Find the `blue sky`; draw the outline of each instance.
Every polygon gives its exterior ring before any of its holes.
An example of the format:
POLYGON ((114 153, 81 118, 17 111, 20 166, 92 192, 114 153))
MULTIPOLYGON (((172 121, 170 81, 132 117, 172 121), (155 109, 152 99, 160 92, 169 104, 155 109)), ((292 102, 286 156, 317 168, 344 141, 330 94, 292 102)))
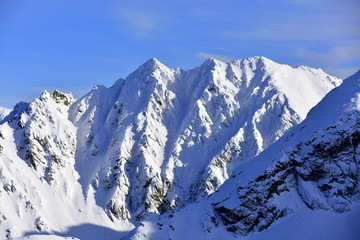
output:
POLYGON ((116 79, 125 77, 148 59, 155 57, 169 67, 188 69, 198 66, 207 58, 212 57, 225 61, 256 56, 265 56, 277 62, 293 65, 306 65, 322 69, 330 74, 340 77, 346 77, 360 69, 360 2, 356 0, 280 0, 276 1, 258 0, 251 1, 239 0, 181 0, 115 1, 75 0, 0 0, 0 106, 12 108, 18 101, 30 101, 41 94, 44 89, 51 91, 55 89, 73 93, 78 99, 97 84, 111 86, 116 79))

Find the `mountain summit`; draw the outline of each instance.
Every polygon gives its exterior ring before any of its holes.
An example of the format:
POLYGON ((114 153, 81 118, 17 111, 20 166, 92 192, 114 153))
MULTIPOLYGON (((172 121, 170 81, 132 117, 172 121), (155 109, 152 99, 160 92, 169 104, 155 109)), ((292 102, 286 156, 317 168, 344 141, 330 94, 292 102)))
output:
POLYGON ((0 140, 0 181, 4 190, 0 197, 4 207, 0 211, 5 220, 0 225, 0 236, 14 237, 37 231, 63 232, 62 228, 80 225, 86 222, 121 231, 128 231, 135 224, 153 213, 162 214, 178 210, 215 192, 233 174, 235 169, 249 162, 257 161, 252 159, 273 144, 289 130, 304 120, 307 114, 330 90, 341 84, 341 80, 328 75, 321 70, 305 67, 293 68, 287 65, 278 64, 262 56, 225 63, 214 59, 207 60, 199 67, 190 70, 170 69, 154 58, 148 61, 124 79, 119 79, 110 89, 99 85, 79 100, 58 91, 46 92, 29 104, 20 104, 0 122, 0 140), (63 211, 56 211, 51 204, 60 205, 63 211))
POLYGON ((284 136, 255 158, 234 170, 231 177, 221 186, 217 192, 195 203, 189 205, 174 213, 170 213, 159 216, 150 216, 141 223, 126 239, 226 239, 252 239, 257 240, 274 239, 344 239, 355 240, 359 237, 360 189, 360 156, 359 152, 360 134, 360 71, 344 81, 342 85, 332 91, 315 107, 310 111, 306 119, 297 126, 288 131, 284 136))

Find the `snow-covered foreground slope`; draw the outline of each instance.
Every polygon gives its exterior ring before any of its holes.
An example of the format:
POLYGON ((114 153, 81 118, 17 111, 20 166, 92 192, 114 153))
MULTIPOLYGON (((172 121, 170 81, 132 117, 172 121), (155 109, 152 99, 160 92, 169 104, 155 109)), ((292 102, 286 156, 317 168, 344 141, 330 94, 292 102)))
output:
POLYGON ((360 232, 360 151, 359 147, 360 139, 360 71, 351 77, 345 80, 343 84, 329 93, 316 107, 311 110, 306 120, 291 130, 282 138, 254 159, 236 169, 231 177, 220 187, 219 191, 196 203, 191 204, 177 212, 172 212, 159 216, 152 215, 143 221, 126 239, 240 239, 344 239, 353 240, 358 239, 360 232))
POLYGON ((55 91, 51 93, 45 92, 31 103, 18 103, 10 114, 4 110, 0 122, 0 238, 24 236, 44 232, 83 239, 117 239, 133 228, 133 224, 147 216, 149 212, 160 214, 178 209, 216 191, 231 174, 235 168, 245 163, 271 145, 287 131, 305 118, 308 111, 327 93, 342 81, 319 70, 306 67, 295 68, 275 63, 263 57, 255 57, 250 59, 236 60, 228 64, 210 58, 199 67, 191 70, 170 69, 155 59, 151 59, 125 79, 120 79, 110 88, 98 86, 80 100, 75 101, 71 95, 55 91))

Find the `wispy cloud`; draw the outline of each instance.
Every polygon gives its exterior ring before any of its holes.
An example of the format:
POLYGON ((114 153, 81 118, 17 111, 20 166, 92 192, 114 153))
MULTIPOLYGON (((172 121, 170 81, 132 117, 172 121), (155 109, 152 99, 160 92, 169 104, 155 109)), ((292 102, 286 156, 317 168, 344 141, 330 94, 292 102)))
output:
POLYGON ((350 67, 341 67, 337 68, 323 68, 324 71, 329 74, 337 77, 340 78, 344 79, 352 75, 358 71, 360 70, 360 68, 350 67))
POLYGON ((196 59, 197 58, 205 59, 214 58, 224 62, 229 62, 233 59, 231 57, 222 55, 213 54, 211 53, 200 52, 195 55, 196 59))
POLYGON ((278 22, 274 21, 270 23, 265 23, 267 22, 260 23, 253 28, 249 28, 240 30, 229 30, 218 33, 225 38, 242 40, 255 39, 282 40, 304 40, 311 41, 319 39, 325 39, 329 41, 332 38, 340 39, 338 38, 360 37, 360 25, 355 23, 344 28, 343 24, 336 24, 338 23, 330 24, 324 21, 324 22, 311 23, 311 21, 305 20, 294 20, 289 23, 278 22))
POLYGON ((124 11, 120 11, 119 14, 119 19, 123 20, 126 24, 134 30, 137 31, 150 31, 156 29, 159 23, 159 16, 152 14, 148 12, 133 10, 131 11, 128 10, 124 11))
POLYGON ((340 45, 334 47, 328 51, 320 51, 308 49, 301 48, 296 51, 296 56, 301 59, 309 65, 320 67, 324 70, 329 73, 337 76, 343 78, 347 77, 352 74, 356 71, 360 69, 360 64, 358 68, 352 67, 348 67, 346 63, 356 62, 360 63, 360 46, 355 42, 347 42, 347 45, 340 45))
POLYGON ((149 4, 137 4, 123 4, 114 6, 113 13, 115 17, 119 22, 118 29, 125 31, 137 37, 146 38, 150 38, 156 36, 156 32, 164 29, 168 25, 171 20, 170 16, 166 14, 166 11, 160 7, 154 9, 153 5, 149 4))
POLYGON ((280 40, 290 40, 309 41, 320 40, 332 41, 332 38, 340 39, 360 37, 360 16, 357 11, 360 7, 360 2, 355 3, 355 1, 343 0, 347 3, 343 5, 342 1, 328 0, 311 1, 309 0, 293 0, 291 1, 284 1, 285 4, 280 4, 278 9, 272 8, 267 11, 261 12, 261 17, 254 18, 246 18, 242 17, 242 21, 237 25, 232 25, 220 32, 220 35, 228 39, 249 40, 253 39, 280 40))
POLYGON ((330 51, 326 52, 322 52, 306 49, 300 49, 295 53, 298 57, 306 59, 311 60, 314 62, 320 62, 325 63, 329 65, 337 65, 346 61, 349 62, 354 61, 352 60, 360 59, 360 46, 358 45, 345 45, 341 46, 337 46, 331 49, 330 51))

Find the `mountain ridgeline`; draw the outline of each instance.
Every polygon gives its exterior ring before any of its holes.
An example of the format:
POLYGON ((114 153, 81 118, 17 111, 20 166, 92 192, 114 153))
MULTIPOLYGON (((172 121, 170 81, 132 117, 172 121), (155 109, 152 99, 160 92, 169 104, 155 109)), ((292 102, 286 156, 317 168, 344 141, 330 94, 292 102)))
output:
POLYGON ((240 166, 234 170, 231 177, 213 194, 179 210, 158 216, 151 216, 143 221, 126 239, 236 239, 240 238, 256 240, 277 239, 281 240, 292 239, 340 239, 355 240, 359 238, 360 210, 360 152, 359 148, 360 138, 360 71, 345 80, 343 84, 329 93, 319 104, 310 111, 306 119, 298 125, 290 130, 280 139, 252 160, 240 166))
POLYGON ((340 83, 338 79, 330 77, 321 71, 308 68, 293 68, 277 64, 265 58, 253 58, 226 64, 211 58, 198 68, 187 71, 169 69, 155 59, 150 60, 124 80, 118 80, 112 88, 97 87, 89 94, 72 105, 69 112, 69 119, 78 129, 77 161, 79 173, 87 171, 89 164, 93 168, 87 177, 80 180, 85 191, 91 186, 96 190, 95 197, 100 194, 103 206, 109 210, 109 214, 117 218, 128 219, 132 216, 140 216, 148 211, 159 214, 214 192, 228 177, 234 168, 255 156, 279 138, 289 129, 303 120, 310 109, 329 91, 340 83))
MULTIPOLYGON (((309 111, 330 91, 341 84, 341 80, 328 75, 321 70, 302 66, 296 68, 276 63, 262 56, 225 63, 214 59, 207 60, 199 67, 190 70, 170 69, 155 59, 149 60, 126 78, 117 80, 112 87, 97 86, 81 99, 75 100, 71 95, 55 91, 51 93, 45 92, 31 103, 18 103, 10 113, 4 110, 0 119, 0 183, 2 187, 0 199, 6 207, 0 209, 0 236, 22 236, 25 232, 48 231, 61 232, 62 227, 75 225, 88 221, 118 230, 131 229, 134 222, 143 220, 151 213, 166 215, 203 199, 218 190, 229 177, 238 178, 238 182, 245 182, 234 170, 258 161, 255 157, 277 141, 290 129, 303 121, 309 111), (60 211, 52 210, 51 204, 56 204, 66 210, 60 211)), ((240 201, 234 208, 229 207, 224 199, 213 204, 211 210, 226 227, 230 231, 245 235, 255 230, 266 229, 272 222, 293 212, 294 208, 282 208, 269 202, 274 194, 293 189, 297 189, 305 203, 311 208, 331 209, 340 212, 348 210, 347 197, 340 197, 352 190, 356 196, 357 190, 352 186, 342 188, 335 184, 350 178, 357 182, 356 173, 328 180, 336 165, 326 155, 342 156, 345 150, 350 156, 358 148, 351 148, 357 140, 357 129, 342 136, 335 123, 327 131, 298 144, 296 149, 289 150, 287 159, 253 179, 247 186, 238 187, 236 198, 240 201), (314 200, 307 187, 298 187, 310 183, 317 186, 321 194, 329 195, 338 194, 338 198, 326 203, 314 200), (332 149, 332 137, 328 142, 319 140, 321 135, 331 136, 330 132, 339 138, 332 149), (253 218, 264 218, 264 224, 252 224, 253 218), (272 183, 272 177, 278 174, 279 183, 272 183), (256 189, 260 181, 264 190, 256 189), (256 204, 250 204, 254 199, 258 199, 256 204)), ((356 129, 355 118, 351 118, 351 129, 356 129)))

